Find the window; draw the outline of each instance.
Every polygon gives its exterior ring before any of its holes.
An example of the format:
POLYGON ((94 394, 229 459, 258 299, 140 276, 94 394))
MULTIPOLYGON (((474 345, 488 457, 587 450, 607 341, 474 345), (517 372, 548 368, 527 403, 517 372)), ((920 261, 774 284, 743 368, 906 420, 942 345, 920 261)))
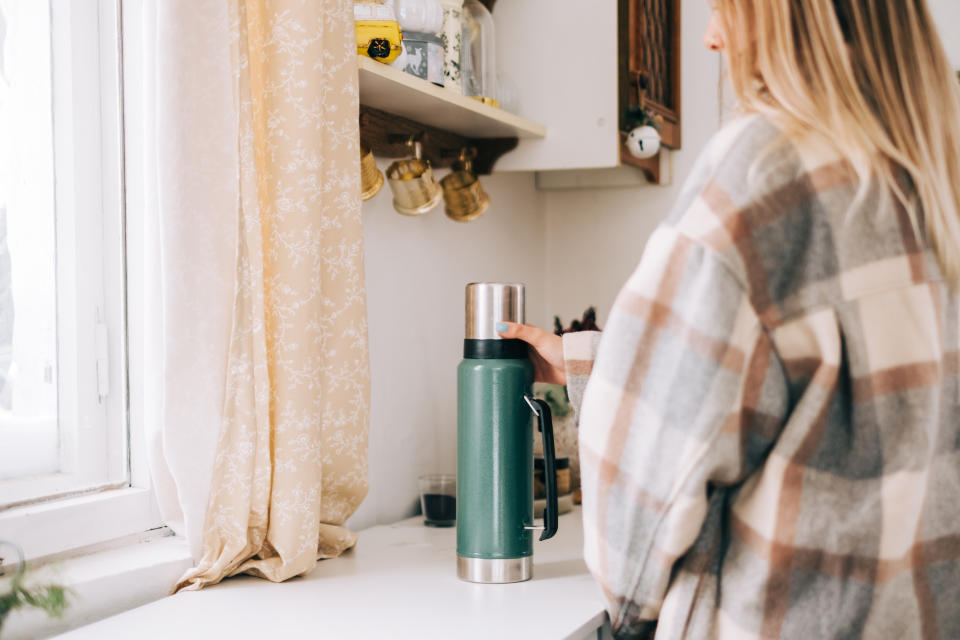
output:
POLYGON ((4 481, 0 503, 14 501, 19 493, 12 485, 11 480, 58 471, 56 301, 55 227, 53 188, 52 107, 50 82, 50 43, 48 7, 41 4, 23 6, 15 3, 0 6, 0 165, 0 481, 4 481))
POLYGON ((24 545, 29 556, 44 555, 140 531, 157 522, 149 491, 132 492, 128 411, 122 92, 119 0, 0 0, 0 536, 24 545), (69 512, 70 534, 56 534, 66 522, 62 515, 69 512), (124 521, 124 526, 110 527, 114 520, 124 521))

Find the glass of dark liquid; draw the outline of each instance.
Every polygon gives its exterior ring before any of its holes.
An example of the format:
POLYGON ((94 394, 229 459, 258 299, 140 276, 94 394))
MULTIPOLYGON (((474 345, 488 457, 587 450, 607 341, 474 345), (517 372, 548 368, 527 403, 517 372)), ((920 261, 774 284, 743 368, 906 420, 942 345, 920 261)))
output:
POLYGON ((430 474, 419 477, 421 504, 425 525, 439 527, 449 527, 454 525, 456 520, 456 476, 449 474, 430 474))

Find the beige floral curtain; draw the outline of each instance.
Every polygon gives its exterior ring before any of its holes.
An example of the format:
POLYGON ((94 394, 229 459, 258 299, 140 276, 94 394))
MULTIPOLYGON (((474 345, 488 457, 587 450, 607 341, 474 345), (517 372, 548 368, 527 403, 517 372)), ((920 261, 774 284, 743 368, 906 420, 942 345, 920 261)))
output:
MULTIPOLYGON (((179 162, 180 167, 160 166, 158 191, 164 189, 163 176, 177 170, 216 174, 217 211, 191 211, 192 216, 212 215, 226 224, 218 231, 184 223, 185 197, 159 207, 165 247, 162 286, 172 290, 165 301, 167 406, 160 458, 172 493, 206 495, 198 564, 181 579, 177 589, 197 589, 234 574, 249 573, 279 581, 310 571, 318 559, 337 556, 357 540, 343 525, 366 495, 369 381, 359 183, 357 62, 350 0, 228 0, 224 3, 184 2, 161 18, 162 28, 182 26, 184 31, 166 36, 167 49, 172 41, 222 61, 218 70, 212 62, 174 51, 180 63, 165 59, 162 35, 156 64, 179 64, 179 74, 229 73, 229 77, 182 79, 182 95, 159 101, 157 120, 163 130, 164 110, 182 107, 190 115, 172 114, 193 124, 158 134, 207 136, 204 125, 218 131, 219 153, 200 148, 202 141, 183 139, 174 152, 161 153, 160 165, 179 162), (185 304, 183 290, 194 287, 184 263, 203 264, 204 255, 185 255, 179 240, 201 246, 192 233, 207 234, 206 243, 231 243, 232 269, 204 286, 232 286, 232 310, 224 356, 222 404, 218 425, 198 424, 193 428, 217 430, 206 488, 184 474, 191 438, 173 418, 184 410, 170 402, 189 402, 190 366, 175 333, 176 326, 189 326, 190 314, 202 315, 185 304), (218 85, 225 100, 196 105, 218 85), (181 362, 181 371, 171 370, 171 361, 181 362)), ((183 191, 205 197, 201 179, 183 191)))

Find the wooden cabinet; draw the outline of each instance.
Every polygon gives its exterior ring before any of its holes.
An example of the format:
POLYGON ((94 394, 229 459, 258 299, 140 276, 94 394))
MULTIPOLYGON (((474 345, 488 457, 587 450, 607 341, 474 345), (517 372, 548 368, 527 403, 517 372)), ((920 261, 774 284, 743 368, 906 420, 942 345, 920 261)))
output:
POLYGON ((493 12, 501 71, 508 76, 518 91, 519 115, 546 125, 546 136, 538 140, 521 140, 517 148, 499 160, 496 171, 538 171, 606 167, 613 167, 619 164, 618 118, 618 54, 617 39, 618 11, 617 0, 503 0, 498 2, 493 12))
POLYGON ((643 160, 633 157, 626 148, 625 141, 633 125, 626 116, 636 109, 642 109, 658 120, 663 148, 679 149, 681 145, 681 0, 619 0, 619 72, 620 162, 641 169, 652 183, 663 183, 669 180, 664 172, 664 152, 658 157, 643 160))
POLYGON ((619 0, 620 8, 620 91, 621 115, 630 109, 639 106, 662 119, 661 132, 663 144, 677 150, 681 145, 680 98, 681 43, 680 0, 619 0))
MULTIPOLYGON (((626 164, 642 168, 649 181, 661 183, 670 181, 670 160, 668 150, 651 160, 637 161, 622 146, 630 127, 626 117, 628 109, 641 106, 662 119, 661 132, 666 148, 681 147, 680 80, 681 0, 597 0, 587 3, 564 0, 515 0, 497 3, 495 14, 499 56, 508 63, 502 65, 520 91, 520 115, 546 125, 546 137, 535 140, 520 140, 517 149, 502 157, 495 168, 499 171, 552 171, 621 168, 618 174, 594 174, 601 184, 618 184, 625 180, 642 183, 632 171, 622 169, 626 164)), ((582 172, 575 175, 543 175, 537 182, 545 186, 585 186, 582 172)))

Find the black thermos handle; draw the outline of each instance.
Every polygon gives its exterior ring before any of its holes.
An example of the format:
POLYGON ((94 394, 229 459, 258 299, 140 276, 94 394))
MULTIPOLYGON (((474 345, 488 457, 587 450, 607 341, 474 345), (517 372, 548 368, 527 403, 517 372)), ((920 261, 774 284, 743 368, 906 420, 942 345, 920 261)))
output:
POLYGON ((542 435, 544 459, 544 472, 546 491, 546 505, 544 513, 544 529, 539 539, 541 541, 551 538, 558 532, 558 504, 554 438, 551 409, 546 401, 525 395, 525 399, 537 416, 538 420, 538 427, 542 435))

